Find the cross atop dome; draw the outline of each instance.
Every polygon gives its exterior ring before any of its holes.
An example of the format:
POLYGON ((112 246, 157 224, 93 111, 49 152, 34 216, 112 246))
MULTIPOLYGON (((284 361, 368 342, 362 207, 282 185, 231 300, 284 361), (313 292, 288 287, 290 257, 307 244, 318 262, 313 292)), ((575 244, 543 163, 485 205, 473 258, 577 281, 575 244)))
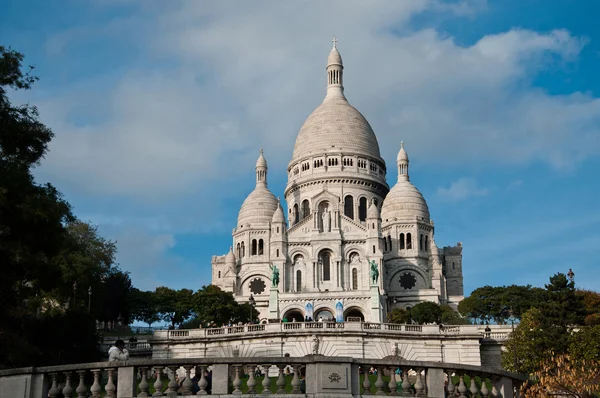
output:
POLYGON ((337 47, 336 45, 338 41, 338 39, 334 36, 332 40, 333 44, 333 48, 336 49, 337 47))

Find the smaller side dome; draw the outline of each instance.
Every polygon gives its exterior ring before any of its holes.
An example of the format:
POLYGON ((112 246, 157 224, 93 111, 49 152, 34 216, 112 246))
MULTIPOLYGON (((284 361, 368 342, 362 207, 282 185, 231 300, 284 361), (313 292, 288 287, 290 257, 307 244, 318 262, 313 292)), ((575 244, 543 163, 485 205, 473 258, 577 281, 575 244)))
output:
POLYGON ((226 254, 225 261, 226 264, 235 264, 236 260, 236 257, 234 253, 233 254, 233 249, 230 245, 230 251, 226 254))
POLYGON ((430 213, 426 201, 420 192, 409 180, 408 156, 404 148, 404 143, 401 141, 401 148, 398 154, 397 160, 398 170, 398 181, 385 198, 381 210, 381 216, 383 224, 391 222, 395 219, 405 221, 413 220, 416 217, 430 221, 430 213))
POLYGON ((241 206, 238 216, 237 226, 249 224, 252 226, 254 224, 267 225, 271 220, 279 202, 273 194, 267 187, 267 173, 268 169, 266 160, 261 149, 259 157, 256 164, 256 185, 254 190, 250 193, 241 206))
POLYGON ((278 199, 278 204, 277 208, 274 213, 271 222, 274 223, 285 224, 286 222, 283 210, 280 202, 280 198, 278 196, 277 201, 278 199))

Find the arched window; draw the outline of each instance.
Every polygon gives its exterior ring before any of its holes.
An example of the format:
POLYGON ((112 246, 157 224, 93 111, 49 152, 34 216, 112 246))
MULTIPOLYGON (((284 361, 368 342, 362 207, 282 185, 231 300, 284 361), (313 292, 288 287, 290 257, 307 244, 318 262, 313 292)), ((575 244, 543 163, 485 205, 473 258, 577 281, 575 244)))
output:
POLYGON ((258 243, 258 255, 263 255, 264 251, 264 246, 263 239, 260 239, 258 243))
POLYGON ((252 242, 251 251, 251 255, 256 255, 257 253, 257 243, 256 239, 253 239, 252 242))
POLYGON ((324 252, 321 257, 322 265, 322 271, 323 281, 329 281, 330 277, 331 257, 329 252, 324 252))
POLYGON ((237 254, 238 258, 241 258, 242 256, 241 251, 241 247, 240 243, 237 243, 237 247, 236 245, 237 250, 237 254))
POLYGON ((276 257, 279 257, 279 249, 277 249, 276 252, 276 257))
POLYGON ((419 245, 419 250, 423 250, 423 245, 424 247, 423 240, 424 242, 423 238, 423 234, 420 234, 419 245))
POLYGON ((302 272, 299 270, 297 270, 296 273, 296 292, 301 292, 302 290, 302 272))
POLYGON ((352 290, 358 290, 358 281, 357 270, 358 269, 354 268, 352 270, 352 290))
POLYGON ((391 236, 389 235, 387 236, 388 246, 388 250, 390 251, 394 250, 392 248, 392 243, 391 236))
POLYGON ((407 233, 406 236, 406 248, 408 249, 412 249, 412 240, 411 233, 407 233))
POLYGON ((365 197, 361 197, 359 200, 359 209, 358 207, 359 219, 360 221, 364 221, 366 220, 367 210, 367 200, 365 197))
POLYGON ((221 271, 218 271, 218 278, 221 278, 221 271))
POLYGON ((404 248, 405 250, 405 237, 404 233, 401 233, 399 237, 399 249, 403 250, 404 248))
POLYGON ((429 236, 425 235, 425 243, 424 245, 425 251, 429 251, 429 242, 428 237, 429 236))
POLYGON ((241 257, 245 257, 245 246, 244 242, 241 242, 241 257))
POLYGON ((344 202, 344 215, 352 219, 354 219, 354 209, 353 196, 349 195, 345 197, 344 202))
POLYGON ((299 219, 299 213, 298 204, 294 204, 293 209, 293 224, 294 224, 298 223, 299 219))
POLYGON ((452 262, 452 270, 455 270, 455 264, 456 263, 452 262))
POLYGON ((386 237, 383 238, 384 248, 384 252, 387 252, 388 250, 387 241, 386 237))
POLYGON ((302 220, 310 215, 310 207, 309 202, 306 198, 302 203, 302 220))

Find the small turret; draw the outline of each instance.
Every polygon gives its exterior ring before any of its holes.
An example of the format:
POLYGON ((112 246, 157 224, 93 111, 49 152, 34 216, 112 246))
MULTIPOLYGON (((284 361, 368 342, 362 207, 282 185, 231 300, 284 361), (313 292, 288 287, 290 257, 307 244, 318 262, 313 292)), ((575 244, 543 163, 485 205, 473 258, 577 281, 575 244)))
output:
POLYGON ((327 94, 325 99, 340 97, 344 98, 343 77, 343 65, 341 56, 337 48, 337 38, 334 37, 332 41, 333 43, 333 47, 328 57, 327 74, 327 94))

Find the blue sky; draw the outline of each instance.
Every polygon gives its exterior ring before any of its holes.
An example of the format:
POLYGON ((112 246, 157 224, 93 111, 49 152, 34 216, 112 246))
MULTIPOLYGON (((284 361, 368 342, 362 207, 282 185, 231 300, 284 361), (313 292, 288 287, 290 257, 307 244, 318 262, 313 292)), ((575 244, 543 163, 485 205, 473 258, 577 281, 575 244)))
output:
POLYGON ((550 275, 573 268, 580 287, 596 289, 600 286, 596 252, 600 244, 599 182, 600 150, 600 27, 594 19, 600 12, 600 3, 592 0, 415 1, 331 2, 224 2, 128 0, 77 0, 33 1, 1 0, 0 42, 26 54, 26 63, 35 65, 40 81, 31 92, 14 94, 14 101, 28 101, 39 106, 42 120, 57 134, 46 159, 36 171, 37 181, 54 183, 73 205, 77 217, 97 224, 102 235, 118 241, 120 266, 130 272, 135 286, 148 290, 160 285, 197 289, 210 282, 210 256, 227 252, 239 207, 254 185, 254 163, 262 146, 269 163, 269 186, 276 196, 283 196, 287 166, 298 130, 309 113, 321 102, 325 92, 325 64, 334 34, 345 64, 346 97, 371 121, 388 167, 391 186, 396 180, 394 160, 402 139, 411 159, 411 180, 426 197, 436 226, 436 243, 441 246, 463 242, 466 292, 483 285, 521 284, 544 285, 550 275))

